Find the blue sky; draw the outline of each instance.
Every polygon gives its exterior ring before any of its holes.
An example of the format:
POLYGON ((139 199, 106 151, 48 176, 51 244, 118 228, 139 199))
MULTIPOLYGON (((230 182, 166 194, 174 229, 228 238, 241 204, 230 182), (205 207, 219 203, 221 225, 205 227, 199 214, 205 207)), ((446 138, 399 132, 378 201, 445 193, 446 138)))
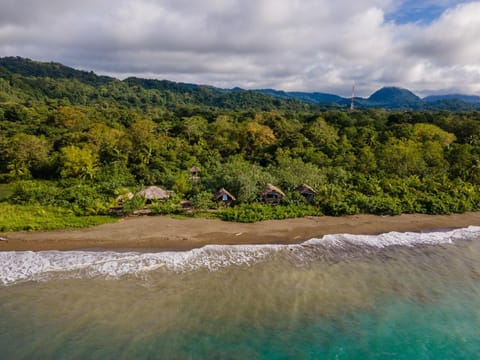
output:
POLYGON ((134 76, 213 85, 218 87, 269 88, 296 91, 317 91, 349 96, 353 82, 358 96, 367 96, 382 86, 397 86, 407 88, 422 96, 432 94, 457 92, 480 95, 480 1, 420 0, 153 0, 0 0, 0 56, 21 56, 39 60, 60 62, 69 66, 123 78, 134 76))
POLYGON ((427 25, 438 18, 447 10, 456 6, 457 5, 468 2, 467 0, 445 0, 433 1, 429 0, 425 1, 415 0, 406 0, 402 1, 398 1, 398 8, 391 12, 386 14, 386 21, 393 21, 398 24, 417 23, 423 25, 427 25))

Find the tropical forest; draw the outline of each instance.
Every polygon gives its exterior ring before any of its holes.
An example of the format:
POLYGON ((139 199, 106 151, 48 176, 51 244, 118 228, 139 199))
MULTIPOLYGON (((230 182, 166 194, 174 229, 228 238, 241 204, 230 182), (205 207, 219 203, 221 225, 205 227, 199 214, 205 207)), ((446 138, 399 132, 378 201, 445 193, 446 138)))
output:
POLYGON ((202 216, 245 222, 308 216, 366 214, 391 215, 407 213, 446 214, 480 210, 480 112, 476 110, 357 107, 350 112, 348 104, 317 104, 250 90, 216 88, 209 86, 137 78, 117 79, 71 68, 55 63, 46 63, 11 57, 0 59, 0 231, 47 229, 84 226, 109 222, 148 207, 148 215, 202 216), (150 201, 137 193, 152 184, 166 190, 169 198, 150 201), (283 194, 277 205, 265 204, 260 194, 267 184, 271 184, 283 194), (223 188, 236 200, 229 204, 215 201, 214 194, 223 188), (313 195, 307 198, 297 191, 300 185, 307 185, 313 195))

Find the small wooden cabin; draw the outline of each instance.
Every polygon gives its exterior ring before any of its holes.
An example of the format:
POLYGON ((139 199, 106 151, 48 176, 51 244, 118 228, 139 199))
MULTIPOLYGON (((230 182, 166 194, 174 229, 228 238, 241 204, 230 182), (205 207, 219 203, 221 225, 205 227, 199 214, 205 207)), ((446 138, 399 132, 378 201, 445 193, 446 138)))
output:
POLYGON ((306 184, 302 184, 297 188, 297 192, 304 197, 307 203, 311 203, 315 200, 314 199, 316 193, 314 189, 308 185, 306 184))
POLYGON ((214 201, 218 203, 222 202, 226 206, 231 206, 236 200, 235 196, 234 196, 224 188, 220 188, 215 194, 212 199, 214 201))
POLYGON ((280 203, 282 199, 285 195, 279 188, 269 183, 263 189, 260 194, 261 196, 262 201, 267 204, 276 205, 280 204, 280 203))

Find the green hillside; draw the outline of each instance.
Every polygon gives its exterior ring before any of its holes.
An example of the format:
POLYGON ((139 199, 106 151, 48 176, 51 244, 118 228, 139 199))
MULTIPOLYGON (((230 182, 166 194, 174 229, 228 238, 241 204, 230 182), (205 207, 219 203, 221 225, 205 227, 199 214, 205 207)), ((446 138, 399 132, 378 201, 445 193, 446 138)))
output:
POLYGON ((4 94, 4 100, 11 98, 26 101, 42 101, 46 97, 52 99, 62 99, 73 105, 89 105, 104 102, 110 102, 131 108, 141 107, 146 108, 160 106, 170 109, 184 105, 217 108, 232 110, 239 110, 248 108, 266 111, 274 109, 291 110, 300 110, 310 108, 307 104, 295 99, 280 99, 268 96, 257 92, 244 90, 228 91, 208 86, 172 82, 167 80, 153 80, 134 78, 129 78, 123 81, 105 76, 99 76, 91 72, 76 70, 57 63, 44 63, 16 57, 0 58, 0 78, 6 80, 3 85, 10 96, 4 94))

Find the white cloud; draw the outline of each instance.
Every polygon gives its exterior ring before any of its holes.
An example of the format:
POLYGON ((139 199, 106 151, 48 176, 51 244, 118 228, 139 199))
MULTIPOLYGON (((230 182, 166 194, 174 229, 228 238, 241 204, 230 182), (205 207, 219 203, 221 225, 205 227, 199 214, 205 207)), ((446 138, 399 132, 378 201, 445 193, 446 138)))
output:
POLYGON ((230 87, 239 86, 251 88, 271 87, 288 90, 325 91, 348 95, 354 81, 360 95, 367 95, 382 85, 394 85, 407 87, 422 94, 428 91, 445 90, 472 92, 479 91, 480 69, 474 61, 480 57, 480 2, 472 2, 453 7, 431 24, 421 26, 417 24, 399 25, 385 20, 385 15, 397 6, 393 0, 238 0, 85 0, 81 1, 63 0, 3 0, 0 4, 0 56, 27 56, 35 59, 59 61, 68 65, 124 77, 130 75, 144 76, 230 87))

